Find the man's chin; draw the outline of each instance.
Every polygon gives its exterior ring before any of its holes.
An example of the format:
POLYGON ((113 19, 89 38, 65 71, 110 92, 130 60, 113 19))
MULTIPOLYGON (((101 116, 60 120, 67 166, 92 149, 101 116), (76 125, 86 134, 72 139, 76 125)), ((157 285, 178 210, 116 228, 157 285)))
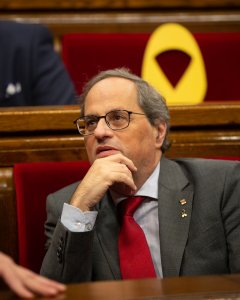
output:
POLYGON ((113 155, 120 153, 120 151, 118 150, 105 150, 107 151, 102 151, 96 155, 96 159, 101 158, 107 157, 113 155))

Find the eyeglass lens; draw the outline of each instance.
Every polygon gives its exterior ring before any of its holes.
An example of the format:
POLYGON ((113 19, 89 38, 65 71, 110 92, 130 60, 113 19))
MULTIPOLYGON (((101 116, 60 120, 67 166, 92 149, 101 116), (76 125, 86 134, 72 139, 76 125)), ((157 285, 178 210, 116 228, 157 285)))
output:
POLYGON ((93 133, 96 128, 98 123, 101 118, 104 118, 107 124, 110 128, 114 130, 118 130, 126 128, 129 124, 129 117, 130 113, 128 111, 122 110, 115 110, 108 113, 104 116, 100 116, 90 115, 78 120, 77 123, 80 133, 85 134, 85 135, 93 133))

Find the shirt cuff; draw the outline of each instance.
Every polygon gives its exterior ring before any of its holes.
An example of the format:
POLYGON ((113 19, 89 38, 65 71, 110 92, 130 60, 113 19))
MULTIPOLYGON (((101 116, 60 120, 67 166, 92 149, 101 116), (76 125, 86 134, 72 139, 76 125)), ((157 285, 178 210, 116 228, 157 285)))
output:
POLYGON ((78 208, 66 203, 64 203, 61 219, 62 224, 69 230, 73 232, 84 232, 92 230, 95 224, 96 219, 98 212, 96 211, 89 211, 83 212, 78 208))

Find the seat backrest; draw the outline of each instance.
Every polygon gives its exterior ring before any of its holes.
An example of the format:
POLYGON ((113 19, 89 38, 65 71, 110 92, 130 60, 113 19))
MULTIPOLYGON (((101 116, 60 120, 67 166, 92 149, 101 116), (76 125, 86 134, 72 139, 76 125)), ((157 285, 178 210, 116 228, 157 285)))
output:
POLYGON ((128 33, 74 33, 64 35, 62 41, 62 58, 77 89, 78 93, 80 93, 84 84, 93 76, 102 70, 124 67, 131 69, 132 72, 141 75, 141 64, 143 57, 146 44, 150 35, 147 33, 136 34, 128 33))
MULTIPOLYGON (((142 65, 145 48, 150 37, 150 33, 74 33, 64 35, 62 43, 62 58, 76 87, 78 93, 81 93, 83 85, 93 76, 99 71, 119 67, 127 67, 134 73, 141 76, 142 65)), ((206 71, 208 89, 204 101, 213 101, 240 100, 239 77, 240 79, 240 32, 210 32, 206 33, 195 33, 193 34, 198 44, 202 54, 205 65, 206 71)), ((179 56, 179 51, 168 51, 160 55, 163 57, 156 57, 157 61, 163 64, 164 70, 168 70, 168 77, 172 83, 175 79, 177 73, 181 74, 186 57, 183 55, 179 56)))
POLYGON ((74 162, 47 162, 25 163, 19 163, 14 165, 14 179, 16 191, 17 220, 18 228, 19 263, 24 266, 38 273, 45 253, 45 246, 44 223, 46 219, 46 199, 47 195, 65 186, 82 179, 88 170, 89 166, 89 162, 85 161, 78 161, 74 162))

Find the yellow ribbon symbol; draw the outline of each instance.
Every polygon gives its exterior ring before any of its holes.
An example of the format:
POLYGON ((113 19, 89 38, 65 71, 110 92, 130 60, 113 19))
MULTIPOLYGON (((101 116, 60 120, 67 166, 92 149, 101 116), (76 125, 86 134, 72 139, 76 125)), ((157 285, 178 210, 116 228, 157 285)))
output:
POLYGON ((201 52, 195 39, 191 33, 184 27, 178 24, 169 23, 159 26, 151 35, 146 47, 143 59, 142 68, 142 78, 149 82, 153 86, 165 97, 168 105, 193 104, 198 104, 203 102, 207 89, 207 83, 205 67, 201 52), (179 50, 189 55, 191 59, 190 63, 175 87, 171 84, 158 63, 156 59, 157 56, 162 53, 171 50, 179 50))

